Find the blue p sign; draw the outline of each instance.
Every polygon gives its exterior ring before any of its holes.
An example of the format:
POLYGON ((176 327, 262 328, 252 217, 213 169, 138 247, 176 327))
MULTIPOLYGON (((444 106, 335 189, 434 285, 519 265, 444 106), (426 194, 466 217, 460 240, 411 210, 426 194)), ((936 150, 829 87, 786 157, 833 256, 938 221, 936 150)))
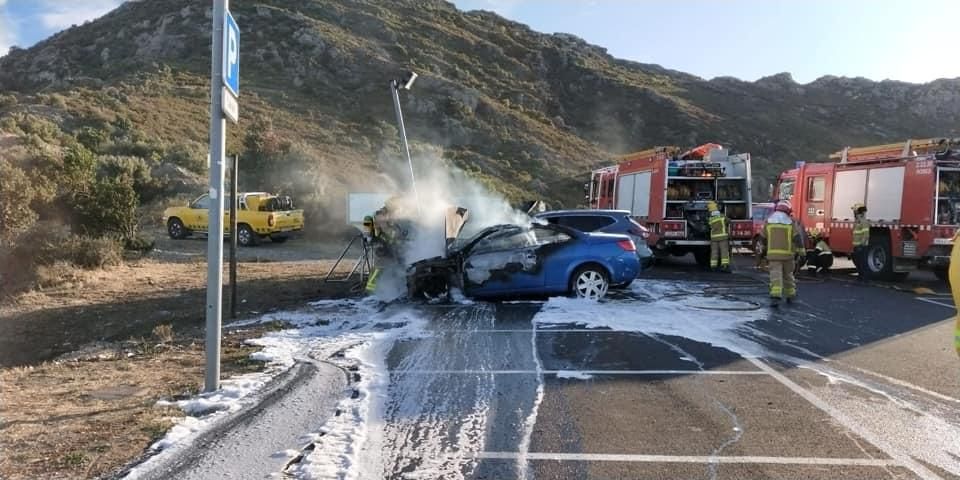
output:
POLYGON ((223 78, 225 86, 229 89, 234 96, 238 96, 239 92, 239 28, 230 12, 226 12, 224 23, 223 42, 223 78))

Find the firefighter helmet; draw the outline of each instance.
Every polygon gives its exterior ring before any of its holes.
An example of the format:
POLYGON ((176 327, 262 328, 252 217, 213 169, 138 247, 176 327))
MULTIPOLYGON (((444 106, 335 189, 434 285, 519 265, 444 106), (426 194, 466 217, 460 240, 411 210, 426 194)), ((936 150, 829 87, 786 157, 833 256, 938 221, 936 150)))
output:
POLYGON ((790 200, 781 200, 776 204, 775 211, 781 212, 789 214, 792 212, 792 206, 790 200))
POLYGON ((867 210, 866 206, 863 203, 859 202, 855 202, 851 207, 854 213, 858 213, 861 210, 865 212, 867 210))
POLYGON ((709 200, 706 205, 709 212, 718 212, 719 210, 718 206, 716 202, 712 200, 709 200))
POLYGON ((815 227, 809 230, 809 235, 811 239, 816 239, 822 236, 822 233, 820 229, 815 227))

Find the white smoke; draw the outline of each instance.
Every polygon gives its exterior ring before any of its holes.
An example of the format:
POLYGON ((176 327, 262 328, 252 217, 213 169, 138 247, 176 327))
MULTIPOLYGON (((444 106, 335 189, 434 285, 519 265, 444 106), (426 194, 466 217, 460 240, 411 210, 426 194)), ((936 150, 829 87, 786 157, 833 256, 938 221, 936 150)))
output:
MULTIPOLYGON (((503 196, 490 191, 461 171, 447 164, 439 154, 428 154, 415 157, 417 167, 416 195, 409 189, 401 190, 395 185, 410 185, 408 169, 405 178, 395 178, 394 192, 399 198, 391 215, 407 226, 407 240, 400 255, 403 263, 408 265, 421 260, 446 255, 446 213, 450 207, 462 207, 468 210, 468 219, 458 238, 465 239, 488 227, 503 224, 529 225, 532 219, 525 213, 513 208, 503 196)), ((382 287, 378 279, 377 294, 379 298, 388 300, 399 297, 405 290, 405 282, 397 281, 397 272, 391 272, 391 278, 382 287)), ((394 176, 400 176, 399 170, 394 176)), ((400 274, 405 278, 405 271, 400 274)))

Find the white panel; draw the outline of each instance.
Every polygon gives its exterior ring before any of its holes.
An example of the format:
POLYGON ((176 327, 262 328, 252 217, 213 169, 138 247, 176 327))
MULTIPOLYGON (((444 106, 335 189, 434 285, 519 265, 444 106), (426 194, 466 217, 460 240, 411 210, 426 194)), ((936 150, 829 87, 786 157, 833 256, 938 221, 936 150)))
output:
POLYGON ((615 208, 619 210, 628 210, 633 211, 633 198, 635 189, 634 189, 636 174, 620 176, 618 182, 615 208))
POLYGON ((649 216, 649 208, 652 176, 652 172, 643 172, 635 175, 632 216, 649 216))
POLYGON ((870 170, 868 177, 867 199, 866 203, 867 209, 867 219, 872 220, 883 220, 888 221, 900 219, 903 194, 904 166, 875 169, 870 170))
POLYGON ((386 201, 392 195, 379 193, 348 193, 347 206, 348 217, 347 224, 362 224, 364 216, 368 215, 372 215, 378 210, 383 207, 386 201))
POLYGON ((866 180, 867 176, 865 170, 847 171, 837 172, 835 179, 833 199, 833 205, 832 218, 841 219, 853 219, 853 215, 850 207, 855 203, 865 201, 866 191, 866 180))

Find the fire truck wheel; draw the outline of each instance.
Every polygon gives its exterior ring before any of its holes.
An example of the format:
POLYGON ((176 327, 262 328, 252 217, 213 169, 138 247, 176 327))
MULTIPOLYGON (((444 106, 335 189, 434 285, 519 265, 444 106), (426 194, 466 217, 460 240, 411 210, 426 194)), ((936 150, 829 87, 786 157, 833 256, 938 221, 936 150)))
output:
POLYGON ((933 272, 937 279, 943 282, 946 282, 949 286, 949 279, 948 270, 943 268, 938 268, 933 270, 933 272))
POLYGON ((871 276, 887 279, 893 279, 893 258, 891 254, 890 241, 889 236, 881 234, 874 234, 870 236, 866 257, 866 264, 871 276))

